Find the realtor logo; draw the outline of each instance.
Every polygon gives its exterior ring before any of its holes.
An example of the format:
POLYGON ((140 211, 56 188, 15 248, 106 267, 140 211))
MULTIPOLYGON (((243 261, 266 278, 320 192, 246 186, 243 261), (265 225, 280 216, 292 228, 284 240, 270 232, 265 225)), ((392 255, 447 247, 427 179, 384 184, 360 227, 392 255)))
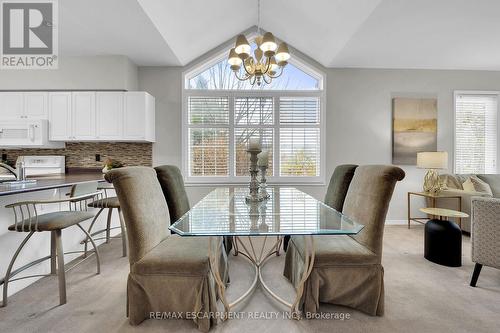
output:
POLYGON ((57 0, 0 0, 1 36, 1 53, 0 69, 57 69, 58 64, 57 49, 58 51, 57 35, 57 25, 58 21, 57 0))

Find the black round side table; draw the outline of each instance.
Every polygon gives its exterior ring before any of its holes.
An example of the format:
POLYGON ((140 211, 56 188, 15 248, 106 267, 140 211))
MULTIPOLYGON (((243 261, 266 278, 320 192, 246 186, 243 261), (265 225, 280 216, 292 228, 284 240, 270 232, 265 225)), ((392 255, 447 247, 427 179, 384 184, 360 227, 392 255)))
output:
POLYGON ((433 208, 423 208, 422 211, 428 214, 441 217, 438 219, 430 219, 425 225, 425 237, 424 257, 431 262, 450 267, 461 267, 462 247, 462 234, 461 230, 457 224, 444 218, 447 217, 467 217, 468 215, 464 213, 447 209, 433 208))

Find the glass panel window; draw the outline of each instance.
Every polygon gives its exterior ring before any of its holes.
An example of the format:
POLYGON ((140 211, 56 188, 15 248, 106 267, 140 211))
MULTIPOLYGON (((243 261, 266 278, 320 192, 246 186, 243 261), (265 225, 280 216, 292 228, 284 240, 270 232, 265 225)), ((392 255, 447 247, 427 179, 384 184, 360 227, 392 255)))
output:
POLYGON ((228 150, 229 136, 228 129, 224 128, 197 129, 193 128, 189 130, 190 171, 191 176, 229 176, 229 154, 228 150))
POLYGON ((280 176, 318 176, 320 171, 320 137, 318 128, 282 128, 280 131, 279 145, 280 143, 280 176))
POLYGON ((261 149, 268 152, 268 165, 267 174, 269 183, 300 183, 305 182, 322 183, 324 179, 321 154, 324 99, 323 84, 325 77, 312 67, 292 56, 296 65, 289 63, 280 77, 273 79, 270 84, 252 85, 247 81, 238 80, 227 64, 227 52, 219 58, 209 59, 184 75, 183 108, 183 162, 187 182, 209 184, 246 182, 249 178, 250 159, 247 149, 249 138, 260 138, 261 149))
POLYGON ((227 59, 223 58, 222 60, 187 79, 187 89, 212 90, 319 90, 321 81, 290 63, 286 66, 281 76, 275 79, 269 84, 261 85, 252 85, 247 81, 241 81, 237 79, 227 63, 227 59))
POLYGON ((273 98, 269 97, 235 97, 235 125, 273 125, 273 98))
POLYGON ((236 128, 235 131, 235 176, 249 176, 249 168, 250 166, 249 155, 246 150, 249 138, 260 138, 262 149, 269 152, 269 162, 267 174, 269 176, 273 176, 273 128, 236 128))
POLYGON ((227 97, 189 97, 188 103, 189 117, 189 124, 228 124, 229 120, 229 101, 227 97))
POLYGON ((315 97, 311 98, 303 97, 280 97, 280 124, 319 124, 320 118, 320 111, 319 98, 315 97))
POLYGON ((498 94, 484 94, 462 93, 456 95, 455 116, 455 172, 458 174, 470 174, 497 173, 497 128, 498 98, 498 94))

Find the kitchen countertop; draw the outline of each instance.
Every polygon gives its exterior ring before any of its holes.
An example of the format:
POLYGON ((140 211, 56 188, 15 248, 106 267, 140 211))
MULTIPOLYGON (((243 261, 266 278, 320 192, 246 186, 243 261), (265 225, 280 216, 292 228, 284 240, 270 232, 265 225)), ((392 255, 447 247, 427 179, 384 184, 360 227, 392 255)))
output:
POLYGON ((44 176, 28 177, 28 179, 36 179, 37 183, 32 183, 20 185, 8 185, 0 183, 0 196, 4 196, 9 195, 29 192, 53 189, 66 187, 81 183, 92 181, 105 181, 101 172, 80 172, 78 173, 70 173, 59 175, 44 176))

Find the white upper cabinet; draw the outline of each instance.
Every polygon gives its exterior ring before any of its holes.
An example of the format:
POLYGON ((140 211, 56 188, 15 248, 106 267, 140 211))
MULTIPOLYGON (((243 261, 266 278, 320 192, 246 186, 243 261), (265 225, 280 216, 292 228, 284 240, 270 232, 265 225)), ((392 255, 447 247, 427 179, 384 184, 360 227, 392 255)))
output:
POLYGON ((96 131, 96 107, 95 100, 96 92, 72 92, 72 111, 71 116, 72 120, 73 140, 97 140, 96 131))
POLYGON ((15 119, 24 118, 24 93, 20 92, 0 92, 0 119, 15 119))
POLYGON ((123 138, 123 117, 124 109, 123 105, 124 101, 124 92, 96 92, 96 106, 97 128, 97 140, 119 140, 123 138))
POLYGON ((71 140, 72 132, 71 109, 72 111, 72 96, 71 92, 51 92, 49 95, 49 140, 54 141, 67 141, 71 140))
POLYGON ((50 140, 57 141, 106 141, 155 142, 155 102, 153 97, 145 92, 50 92, 49 97, 49 116, 50 140))
POLYGON ((31 119, 48 119, 48 92, 27 92, 23 93, 24 101, 24 117, 31 119))
POLYGON ((0 92, 0 119, 48 119, 48 92, 0 92))
POLYGON ((123 136, 125 140, 133 141, 134 140, 155 142, 155 100, 150 94, 143 92, 125 92, 124 115, 124 125, 123 136))

